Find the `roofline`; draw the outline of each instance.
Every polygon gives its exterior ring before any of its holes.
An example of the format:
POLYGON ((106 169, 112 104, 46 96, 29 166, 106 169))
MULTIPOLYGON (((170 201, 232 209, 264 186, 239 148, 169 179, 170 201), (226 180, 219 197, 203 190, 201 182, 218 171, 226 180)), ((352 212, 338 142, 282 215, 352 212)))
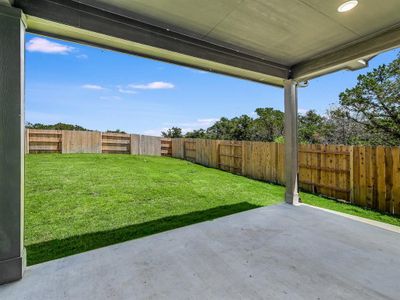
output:
POLYGON ((356 62, 359 60, 367 60, 380 53, 400 46, 400 23, 386 30, 367 36, 362 39, 353 42, 309 60, 298 64, 291 67, 291 77, 299 81, 307 80, 329 73, 342 69, 351 69, 352 62, 356 62))
POLYGON ((248 77, 246 71, 255 73, 248 78, 255 81, 283 86, 283 80, 289 78, 289 67, 260 58, 220 46, 198 39, 174 32, 170 30, 152 25, 130 18, 99 9, 73 1, 45 0, 15 0, 14 6, 21 9, 27 15, 28 23, 28 31, 52 36, 116 50, 121 50, 104 43, 102 37, 96 42, 85 39, 89 32, 98 34, 100 36, 107 36, 137 44, 144 45, 160 52, 170 52, 176 53, 167 58, 163 55, 150 55, 137 47, 131 47, 131 49, 120 49, 124 52, 144 56, 175 63, 222 73, 244 78, 248 77), (195 58, 191 61, 181 58, 178 54, 195 58), (226 70, 229 68, 218 68, 222 65, 235 68, 235 70, 226 70), (215 69, 212 64, 204 66, 205 61, 216 63, 215 69), (61 30, 61 25, 69 26, 67 31, 61 30), (243 74, 238 73, 237 70, 244 70, 243 74), (74 27, 76 33, 72 33, 74 27), (196 58, 201 60, 196 62, 196 58))
POLYGON ((400 24, 381 32, 376 33, 324 53, 307 61, 291 66, 286 66, 241 52, 230 49, 196 38, 185 35, 160 27, 149 24, 74 1, 50 0, 14 0, 14 6, 20 8, 27 16, 27 31, 113 50, 214 72, 276 86, 283 86, 285 79, 294 79, 298 81, 304 81, 330 73, 338 70, 347 69, 353 70, 367 66, 367 63, 358 63, 362 59, 367 61, 373 56, 383 51, 391 49, 400 45, 400 24))

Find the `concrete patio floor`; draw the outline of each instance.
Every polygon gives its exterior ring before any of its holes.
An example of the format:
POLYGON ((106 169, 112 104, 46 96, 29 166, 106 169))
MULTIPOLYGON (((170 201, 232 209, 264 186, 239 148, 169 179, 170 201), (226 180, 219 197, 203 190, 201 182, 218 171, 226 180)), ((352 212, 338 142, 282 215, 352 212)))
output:
POLYGON ((398 233, 307 206, 295 207, 283 204, 253 210, 115 245, 29 267, 22 281, 0 286, 0 299, 53 299, 276 299, 400 299, 400 237, 398 233))

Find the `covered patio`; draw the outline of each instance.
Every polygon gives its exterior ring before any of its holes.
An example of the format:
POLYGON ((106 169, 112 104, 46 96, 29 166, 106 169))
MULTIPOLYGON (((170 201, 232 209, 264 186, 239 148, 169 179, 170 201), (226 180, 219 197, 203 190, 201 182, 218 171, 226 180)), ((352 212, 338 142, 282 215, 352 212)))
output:
POLYGON ((342 69, 356 70, 367 66, 370 59, 382 52, 400 46, 400 2, 396 0, 377 1, 373 0, 347 1, 291 0, 215 0, 197 1, 159 0, 119 1, 0 0, 0 108, 0 284, 22 279, 24 272, 23 218, 24 214, 24 37, 26 31, 215 72, 284 88, 285 113, 286 185, 285 202, 291 204, 260 209, 121 244, 29 268, 23 281, 0 287, 0 296, 18 299, 25 297, 35 299, 90 296, 124 298, 132 296, 149 297, 189 298, 194 295, 213 298, 314 298, 396 298, 400 291, 396 282, 399 266, 396 260, 400 247, 396 233, 307 207, 298 207, 297 111, 297 89, 316 77, 342 69))
POLYGON ((397 299, 400 292, 398 281, 400 263, 398 256, 400 246, 399 229, 389 225, 382 228, 308 206, 295 207, 287 204, 282 204, 252 210, 131 241, 28 267, 23 280, 0 287, 0 299, 27 299, 247 299, 397 299))

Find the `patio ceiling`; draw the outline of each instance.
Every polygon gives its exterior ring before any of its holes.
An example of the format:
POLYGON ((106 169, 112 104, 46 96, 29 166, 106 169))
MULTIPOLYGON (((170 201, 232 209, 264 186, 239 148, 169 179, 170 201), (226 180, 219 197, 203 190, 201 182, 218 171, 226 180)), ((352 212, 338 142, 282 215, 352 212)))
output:
POLYGON ((390 49, 400 45, 400 0, 360 0, 358 5, 354 10, 344 13, 339 13, 336 8, 346 0, 142 0, 91 0, 71 1, 49 0, 15 0, 12 5, 22 9, 27 16, 28 31, 76 41, 149 57, 280 86, 285 79, 305 80, 340 69, 355 69, 366 66, 367 60, 382 51, 390 49))

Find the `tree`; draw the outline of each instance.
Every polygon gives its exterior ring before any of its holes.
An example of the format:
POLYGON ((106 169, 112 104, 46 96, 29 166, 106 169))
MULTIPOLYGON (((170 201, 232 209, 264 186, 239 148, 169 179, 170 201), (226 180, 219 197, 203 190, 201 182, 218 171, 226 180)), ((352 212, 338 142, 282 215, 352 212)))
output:
POLYGON ((39 129, 58 130, 68 130, 87 131, 91 131, 78 125, 74 125, 65 123, 59 123, 52 125, 48 125, 40 123, 31 123, 27 122, 25 127, 31 129, 39 129))
POLYGON ((126 134, 126 132, 119 129, 115 129, 117 130, 108 130, 105 132, 110 133, 121 133, 126 134))
POLYGON ((200 130, 194 130, 191 132, 186 133, 185 136, 187 138, 208 138, 207 132, 203 129, 198 129, 200 130))
POLYGON ((254 120, 246 114, 241 116, 230 119, 224 117, 222 118, 207 129, 206 134, 207 137, 212 139, 235 140, 251 140, 253 135, 254 127, 254 120))
POLYGON ((173 127, 164 132, 163 130, 162 135, 162 136, 166 138, 181 138, 183 137, 182 133, 182 129, 177 127, 173 127))
POLYGON ((208 138, 215 139, 223 139, 227 140, 232 139, 232 133, 234 129, 234 124, 230 119, 223 117, 219 120, 219 121, 215 122, 212 126, 207 129, 207 134, 208 138))
POLYGON ((318 114, 317 114, 315 110, 309 110, 303 115, 299 115, 299 138, 300 142, 313 144, 320 143, 326 143, 326 136, 328 129, 326 118, 318 114))
POLYGON ((388 145, 398 145, 400 142, 400 52, 398 56, 394 61, 387 65, 383 64, 364 75, 359 75, 357 79, 357 83, 355 87, 346 90, 339 95, 340 103, 340 107, 346 118, 361 125, 370 132, 380 137, 376 142, 388 145))
POLYGON ((271 142, 280 136, 282 136, 284 132, 284 114, 282 111, 276 110, 272 108, 257 108, 255 111, 258 116, 255 120, 255 125, 254 123, 255 129, 254 140, 264 141, 271 142))

